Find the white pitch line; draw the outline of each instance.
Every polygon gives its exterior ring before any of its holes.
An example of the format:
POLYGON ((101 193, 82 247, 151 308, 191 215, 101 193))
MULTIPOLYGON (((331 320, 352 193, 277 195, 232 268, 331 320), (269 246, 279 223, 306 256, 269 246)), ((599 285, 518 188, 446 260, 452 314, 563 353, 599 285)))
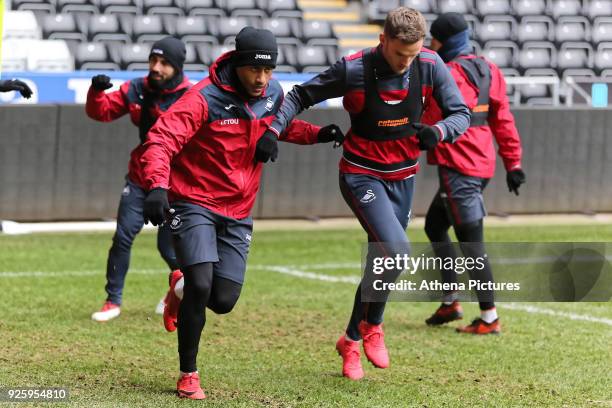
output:
POLYGON ((292 267, 278 266, 265 266, 256 265, 248 267, 249 269, 266 270, 301 278, 329 282, 358 284, 361 280, 361 278, 357 276, 334 276, 299 270, 292 267))
MULTIPOLYGON (((257 270, 265 270, 299 278, 322 281, 324 282, 357 284, 361 281, 360 277, 355 275, 347 276, 335 276, 306 271, 299 269, 293 266, 255 265, 251 265, 247 268, 257 270)), ((501 303, 498 307, 511 310, 522 311, 533 314, 540 314, 567 318, 572 320, 585 321, 600 323, 612 326, 612 319, 603 318, 567 312, 558 311, 551 309, 527 305, 512 303, 501 303)), ((70 276, 72 277, 104 275, 104 270, 90 271, 68 271, 54 272, 34 271, 12 272, 14 271, 0 272, 0 278, 40 277, 38 278, 70 276)), ((129 274, 146 275, 162 274, 168 271, 164 269, 130 269, 129 274)), ((359 264, 316 264, 300 266, 309 269, 328 269, 325 265, 335 265, 338 267, 359 267, 359 264)))
MULTIPOLYGON (((11 278, 34 277, 42 278, 55 277, 73 277, 96 276, 96 275, 105 276, 105 271, 101 269, 99 270, 69 271, 48 272, 50 271, 26 271, 18 272, 12 271, 0 272, 0 278, 11 278)), ((147 275, 162 274, 169 271, 166 269, 130 269, 128 274, 147 275)))
POLYGON ((612 326, 612 319, 601 318, 587 315, 575 314, 576 313, 558 311, 551 309, 534 306, 518 304, 516 303, 505 303, 499 307, 511 310, 524 311, 528 313, 542 314, 554 316, 563 317, 573 320, 577 320, 601 323, 606 324, 612 326))
MULTIPOLYGON (((567 318, 572 320, 585 321, 600 323, 612 326, 612 319, 603 318, 587 315, 558 311, 550 309, 527 305, 523 305, 514 303, 503 303, 496 305, 501 308, 518 311, 522 311, 533 314, 541 314, 567 318)), ((347 276, 341 277, 333 276, 300 270, 292 268, 273 266, 256 266, 252 269, 266 270, 301 278, 330 282, 337 282, 358 284, 362 279, 358 276, 347 276)))

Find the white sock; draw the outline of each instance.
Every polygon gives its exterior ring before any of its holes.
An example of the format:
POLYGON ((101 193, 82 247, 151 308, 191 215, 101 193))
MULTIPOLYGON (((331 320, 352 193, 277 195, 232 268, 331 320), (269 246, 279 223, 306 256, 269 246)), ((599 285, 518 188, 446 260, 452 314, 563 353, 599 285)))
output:
POLYGON ((498 318, 495 306, 491 309, 481 311, 481 319, 487 323, 488 324, 492 323, 494 321, 498 318))
POLYGON ((197 371, 196 371, 192 373, 187 373, 180 371, 179 370, 180 375, 179 373, 180 377, 184 377, 182 376, 192 374, 196 374, 199 372, 197 371))
POLYGON ((458 297, 456 292, 452 292, 443 296, 442 303, 447 306, 449 306, 453 304, 457 299, 457 297, 458 297))

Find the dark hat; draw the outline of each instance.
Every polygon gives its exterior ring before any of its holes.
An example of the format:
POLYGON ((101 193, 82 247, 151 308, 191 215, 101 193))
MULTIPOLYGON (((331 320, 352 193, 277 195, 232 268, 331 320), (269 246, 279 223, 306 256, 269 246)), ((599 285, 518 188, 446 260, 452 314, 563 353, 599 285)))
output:
POLYGON ((454 12, 449 12, 441 15, 431 24, 430 31, 432 37, 443 43, 450 37, 468 29, 468 25, 462 14, 454 12))
POLYGON ((186 48, 184 43, 180 40, 172 36, 168 36, 154 43, 151 49, 149 57, 153 55, 158 55, 164 57, 173 67, 179 71, 183 71, 183 65, 186 58, 186 48))
POLYGON ((236 36, 236 55, 234 60, 235 66, 266 66, 275 67, 278 54, 278 49, 276 39, 274 35, 271 31, 264 29, 258 29, 249 26, 242 29, 236 36))

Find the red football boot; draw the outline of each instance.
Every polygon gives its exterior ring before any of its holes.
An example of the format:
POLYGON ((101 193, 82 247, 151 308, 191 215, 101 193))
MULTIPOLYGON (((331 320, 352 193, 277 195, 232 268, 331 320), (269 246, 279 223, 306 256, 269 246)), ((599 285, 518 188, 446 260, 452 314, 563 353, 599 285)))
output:
POLYGON ((478 319, 473 320, 471 324, 467 326, 457 328, 456 331, 460 333, 466 333, 479 335, 496 334, 501 334, 501 327, 499 322, 499 318, 490 323, 486 323, 485 321, 480 318, 476 318, 478 319))
POLYGON ((451 305, 447 305, 443 304, 436 310, 436 312, 425 321, 427 325, 434 326, 441 325, 452 321, 459 320, 463 318, 463 311, 461 306, 458 301, 454 301, 451 305))
POLYGON ((376 368, 385 368, 389 367, 389 358, 387 349, 384 342, 384 333, 382 328, 382 324, 376 325, 369 324, 365 321, 361 321, 359 325, 359 331, 363 339, 363 346, 366 357, 376 368))
POLYGON ((198 400, 205 399, 206 397, 200 385, 200 381, 199 374, 197 372, 182 374, 177 383, 177 393, 180 398, 186 398, 198 400))
POLYGON ((344 376, 352 380, 358 380, 364 377, 364 373, 360 359, 360 345, 358 341, 353 341, 346 339, 345 335, 342 335, 336 343, 336 350, 343 360, 342 372, 344 376))

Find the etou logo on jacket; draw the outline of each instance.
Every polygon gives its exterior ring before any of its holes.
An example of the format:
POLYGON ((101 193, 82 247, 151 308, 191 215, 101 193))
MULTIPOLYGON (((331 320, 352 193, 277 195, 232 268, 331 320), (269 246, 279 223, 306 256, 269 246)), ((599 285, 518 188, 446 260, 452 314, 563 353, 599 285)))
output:
POLYGON ((239 123, 239 119, 225 119, 220 121, 220 125, 238 125, 239 123))

